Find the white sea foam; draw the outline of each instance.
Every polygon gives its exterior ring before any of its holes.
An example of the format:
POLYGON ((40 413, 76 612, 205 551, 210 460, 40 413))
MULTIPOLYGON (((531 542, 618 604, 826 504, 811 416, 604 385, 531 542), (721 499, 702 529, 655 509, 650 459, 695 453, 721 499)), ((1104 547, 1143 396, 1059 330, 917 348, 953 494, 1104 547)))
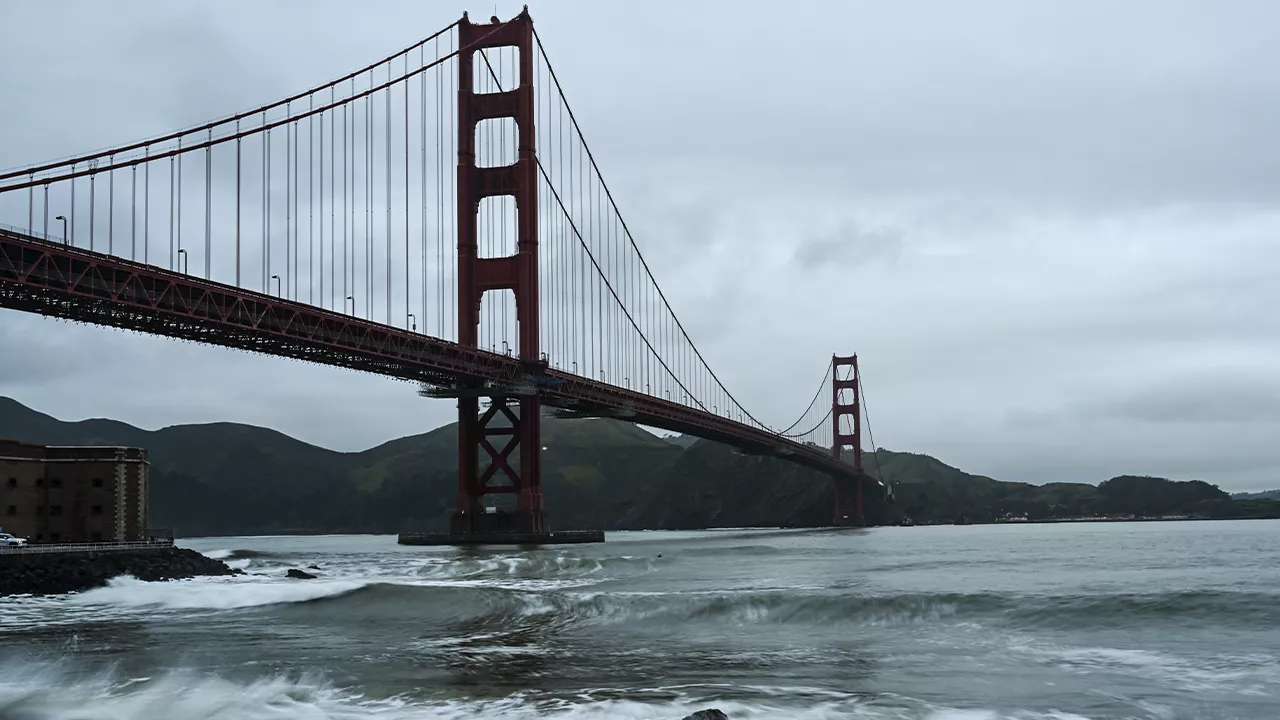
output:
POLYGON ((572 697, 552 698, 531 691, 496 699, 418 699, 405 697, 371 698, 333 686, 313 675, 294 678, 275 676, 244 683, 188 671, 175 671, 156 678, 119 677, 111 673, 79 678, 57 664, 40 663, 25 665, 12 663, 0 670, 0 718, 30 720, 132 720, 138 718, 164 718, 168 720, 408 720, 412 718, 523 720, 675 720, 705 707, 718 707, 734 720, 833 720, 837 718, 952 720, 1077 720, 1078 716, 1050 713, 1016 713, 1004 715, 990 711, 942 708, 911 702, 873 703, 847 694, 812 698, 801 706, 778 702, 749 703, 709 700, 705 694, 678 694, 676 699, 651 702, 615 697, 599 699, 591 691, 572 697))
POLYGON ((1047 664, 1058 666, 1077 673, 1098 673, 1107 675, 1128 674, 1174 687, 1197 691, 1229 690, 1244 694, 1260 694, 1266 689, 1274 689, 1275 678, 1280 677, 1280 659, 1263 653, 1241 654, 1203 653, 1184 655, 1141 649, 1096 647, 1072 647, 1040 642, 1034 643, 1015 642, 1010 644, 1011 649, 1047 664))
POLYGON ((156 607, 170 609, 201 609, 222 610, 307 601, 344 594, 368 585, 371 581, 350 579, 340 580, 321 579, 308 581, 284 580, 266 580, 260 577, 206 578, 165 582, 146 582, 126 576, 112 579, 107 586, 87 591, 71 597, 69 601, 77 605, 102 605, 133 608, 156 607))

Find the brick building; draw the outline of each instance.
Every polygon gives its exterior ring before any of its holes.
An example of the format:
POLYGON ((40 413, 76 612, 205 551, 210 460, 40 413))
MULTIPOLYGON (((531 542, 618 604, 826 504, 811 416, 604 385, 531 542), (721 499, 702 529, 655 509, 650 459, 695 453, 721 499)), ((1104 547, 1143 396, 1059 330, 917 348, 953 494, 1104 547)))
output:
POLYGON ((0 439, 0 527, 5 532, 28 538, 31 543, 132 541, 147 539, 148 519, 149 465, 147 451, 140 448, 80 446, 46 446, 0 439))

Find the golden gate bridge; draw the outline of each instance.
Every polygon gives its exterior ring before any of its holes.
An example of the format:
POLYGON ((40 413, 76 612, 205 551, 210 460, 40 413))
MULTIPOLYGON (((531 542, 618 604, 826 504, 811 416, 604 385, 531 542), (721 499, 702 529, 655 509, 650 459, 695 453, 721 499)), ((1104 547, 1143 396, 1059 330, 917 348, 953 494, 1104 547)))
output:
POLYGON ((723 442, 748 453, 775 456, 821 471, 834 480, 834 524, 863 524, 862 391, 856 356, 833 356, 808 406, 790 426, 769 426, 746 409, 713 371, 668 302, 609 189, 526 9, 512 20, 477 23, 462 19, 393 55, 310 90, 199 126, 48 163, 0 172, 0 307, 359 370, 418 383, 423 396, 456 399, 459 413, 459 482, 449 541, 555 538, 541 494, 540 419, 546 411, 566 417, 610 417, 723 442), (486 513, 486 496, 510 496, 513 512, 486 513))

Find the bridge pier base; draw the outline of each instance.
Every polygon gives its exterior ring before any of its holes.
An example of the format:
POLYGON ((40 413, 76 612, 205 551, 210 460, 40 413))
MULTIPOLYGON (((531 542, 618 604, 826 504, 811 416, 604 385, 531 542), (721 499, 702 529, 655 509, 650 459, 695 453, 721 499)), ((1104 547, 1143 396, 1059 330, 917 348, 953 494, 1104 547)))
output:
POLYGON ((541 490, 540 443, 540 402, 536 395, 514 398, 498 395, 489 398, 489 407, 481 415, 478 397, 459 397, 459 491, 449 525, 452 534, 537 534, 549 531, 541 490), (486 495, 515 495, 514 508, 486 506, 484 500, 486 495))
POLYGON ((834 506, 833 525, 837 527, 860 527, 865 526, 865 517, 863 509, 863 485, 862 476, 850 479, 842 478, 833 478, 834 506))

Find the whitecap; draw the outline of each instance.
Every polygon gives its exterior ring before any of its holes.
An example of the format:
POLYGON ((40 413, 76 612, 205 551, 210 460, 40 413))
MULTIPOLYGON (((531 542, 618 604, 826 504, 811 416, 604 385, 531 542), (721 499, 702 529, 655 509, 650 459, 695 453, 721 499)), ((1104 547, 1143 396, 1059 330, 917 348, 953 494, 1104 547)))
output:
POLYGON ((277 604, 302 602, 344 594, 368 585, 372 581, 358 580, 265 580, 260 577, 205 578, 164 582, 144 582, 129 576, 123 576, 111 580, 106 586, 86 591, 70 597, 69 602, 79 605, 100 605, 135 608, 154 607, 169 609, 201 609, 224 610, 277 604))

